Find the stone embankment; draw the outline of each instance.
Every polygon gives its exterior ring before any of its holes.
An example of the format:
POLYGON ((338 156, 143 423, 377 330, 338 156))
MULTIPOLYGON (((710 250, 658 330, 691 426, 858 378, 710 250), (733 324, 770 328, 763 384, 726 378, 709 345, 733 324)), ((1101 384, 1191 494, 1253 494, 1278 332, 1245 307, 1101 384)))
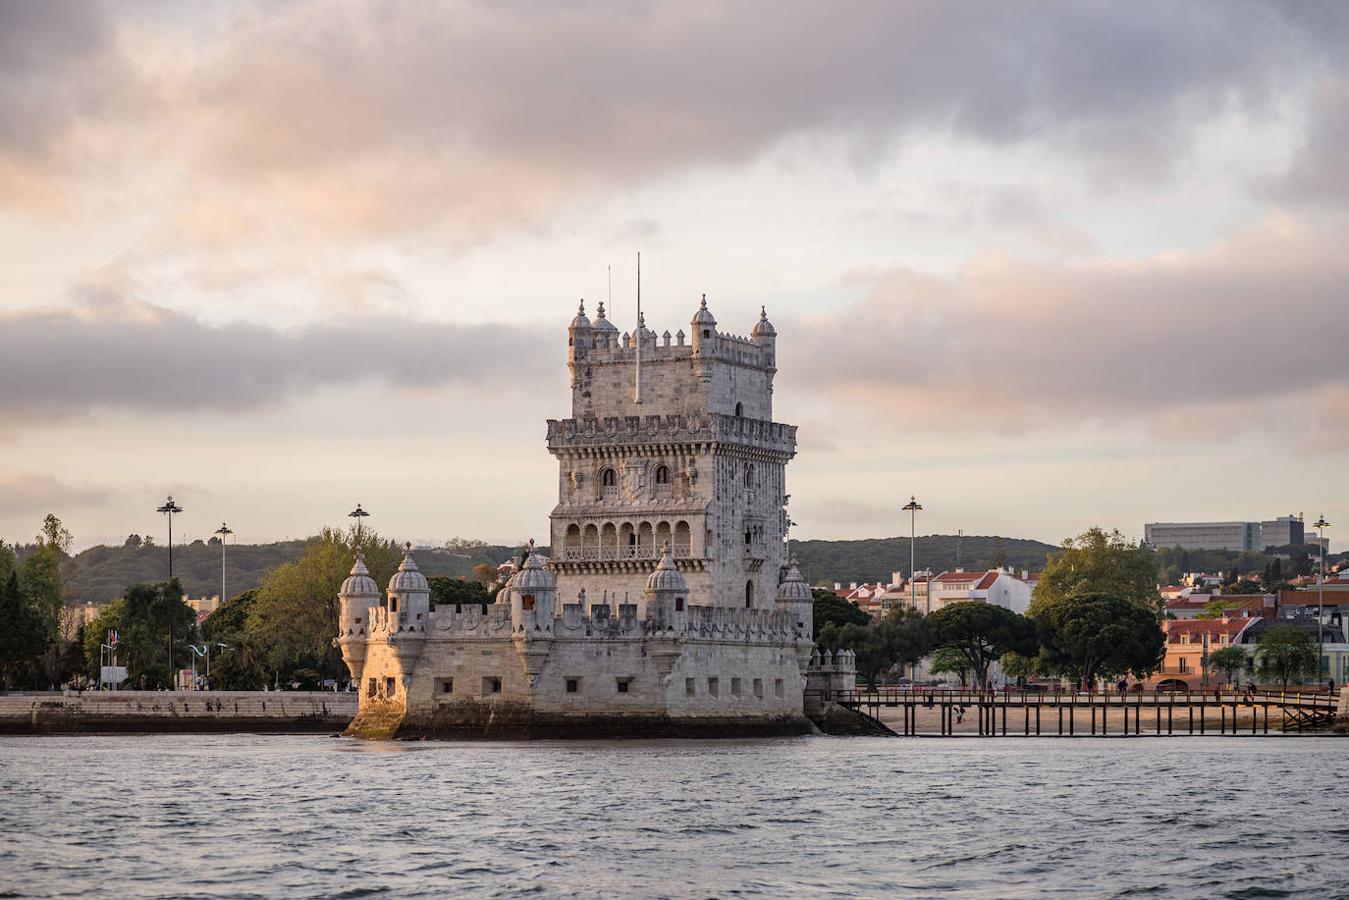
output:
POLYGON ((42 734, 136 732, 310 732, 338 731, 346 727, 358 710, 355 694, 323 692, 162 692, 110 691, 77 693, 45 692, 17 692, 0 695, 0 734, 42 734))

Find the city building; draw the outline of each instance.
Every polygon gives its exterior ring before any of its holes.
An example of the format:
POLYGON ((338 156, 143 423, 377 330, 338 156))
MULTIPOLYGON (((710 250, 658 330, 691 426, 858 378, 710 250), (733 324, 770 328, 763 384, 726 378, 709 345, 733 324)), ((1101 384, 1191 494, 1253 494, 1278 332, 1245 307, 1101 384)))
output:
POLYGON ((965 601, 989 602, 1020 614, 1025 614, 1029 607, 1032 595, 1032 586, 1025 577, 1019 578, 1009 569, 996 569, 968 572, 958 568, 953 571, 943 572, 931 579, 929 594, 931 612, 953 603, 965 601))
POLYGON ((1161 624, 1166 637, 1165 656, 1161 669, 1150 676, 1146 683, 1147 687, 1161 689, 1199 689, 1216 686, 1227 680, 1225 674, 1204 667, 1209 653, 1222 647, 1240 643, 1242 634, 1256 623, 1267 621, 1263 617, 1240 618, 1221 617, 1206 619, 1165 619, 1161 624))
POLYGON ((1200 522, 1188 523, 1166 522, 1148 523, 1144 525, 1144 541, 1153 547, 1179 547, 1186 550, 1211 551, 1262 551, 1268 547, 1279 547, 1305 544, 1306 535, 1302 517, 1289 515, 1259 522, 1200 522))
POLYGON ((795 733, 810 729, 802 706, 808 679, 835 686, 847 681, 851 654, 813 657, 812 593, 786 554, 785 467, 796 451, 796 427, 772 421, 777 334, 764 313, 747 338, 721 332, 704 298, 685 333, 655 335, 640 319, 635 333, 619 335, 601 306, 593 323, 581 309, 567 331, 573 417, 547 422, 547 447, 558 463, 558 500, 550 516, 552 560, 532 551, 512 572, 492 605, 431 608, 427 584, 409 551, 382 595, 358 557, 341 592, 341 632, 337 640, 361 699, 350 733, 366 736, 546 736, 752 734, 795 733))

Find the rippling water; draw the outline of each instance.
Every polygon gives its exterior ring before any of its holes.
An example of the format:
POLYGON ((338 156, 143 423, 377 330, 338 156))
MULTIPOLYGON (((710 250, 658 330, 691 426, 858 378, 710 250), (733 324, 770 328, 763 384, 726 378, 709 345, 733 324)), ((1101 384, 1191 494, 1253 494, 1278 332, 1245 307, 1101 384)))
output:
POLYGON ((755 742, 375 744, 327 736, 144 736, 0 738, 0 894, 10 896, 151 897, 576 896, 885 895, 1251 897, 1344 895, 1349 804, 1343 784, 1346 744, 1334 738, 941 739, 803 738, 755 742))

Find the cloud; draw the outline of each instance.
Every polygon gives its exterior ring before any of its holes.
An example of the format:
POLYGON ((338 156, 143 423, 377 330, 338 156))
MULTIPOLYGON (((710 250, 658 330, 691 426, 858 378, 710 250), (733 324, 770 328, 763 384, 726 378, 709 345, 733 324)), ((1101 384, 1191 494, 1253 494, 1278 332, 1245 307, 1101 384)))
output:
POLYGON ((1284 174, 1269 186, 1275 199, 1290 203, 1349 210, 1349 134, 1349 79, 1329 78, 1322 81, 1311 106, 1310 124, 1304 141, 1284 174))
POLYGON ((1039 264, 1003 258, 978 259, 957 278, 942 278, 902 269, 871 275, 871 287, 864 299, 838 312, 781 326, 784 389, 816 391, 886 412, 889 420, 922 432, 957 433, 1061 429, 1085 423, 1142 423, 1219 439, 1239 433, 1280 433, 1323 448, 1349 433, 1343 412, 1349 389, 1349 359, 1338 324, 1349 267, 1342 248, 1349 233, 1314 231, 1281 216, 1201 253, 1168 255, 1136 261, 1067 265, 1039 264), (810 335, 809 345, 793 343, 792 334, 810 335))
POLYGON ((112 409, 163 412, 194 410, 248 410, 321 387, 374 381, 396 387, 425 387, 455 383, 480 386, 554 373, 565 350, 556 338, 524 326, 459 324, 415 320, 388 315, 342 316, 323 324, 287 331, 244 323, 213 325, 161 306, 134 300, 108 287, 83 288, 74 307, 59 310, 0 313, 0 381, 9 386, 0 399, 0 421, 6 428, 75 417, 95 410, 112 409))
POLYGON ((104 489, 85 485, 72 485, 45 474, 9 472, 0 474, 0 508, 10 520, 23 517, 34 517, 33 532, 37 533, 38 517, 50 512, 62 515, 62 510, 86 507, 104 504, 110 498, 110 492, 104 489))
POLYGON ((1324 64, 1339 64, 1349 22, 1344 6, 1261 2, 1178 6, 1164 3, 787 3, 577 4, 390 4, 354 2, 248 6, 184 24, 186 14, 105 21, 86 5, 42 4, 18 13, 23 51, 11 65, 25 75, 3 95, 0 111, 26 111, 12 130, 53 155, 59 138, 80 127, 113 136, 151 133, 158 153, 187 162, 178 225, 206 241, 238 240, 284 218, 331 237, 381 234, 439 224, 464 241, 531 223, 564 198, 700 165, 736 165, 802 133, 843 138, 882 156, 895 138, 938 130, 993 144, 1040 140, 1083 156, 1085 168, 1114 178, 1167 171, 1197 128, 1224 109, 1265 110, 1275 90, 1324 64))

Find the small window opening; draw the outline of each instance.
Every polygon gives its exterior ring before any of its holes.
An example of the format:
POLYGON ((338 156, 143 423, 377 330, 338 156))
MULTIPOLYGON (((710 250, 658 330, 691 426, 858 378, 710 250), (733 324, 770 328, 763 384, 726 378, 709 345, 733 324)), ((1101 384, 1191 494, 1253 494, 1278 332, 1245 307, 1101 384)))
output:
POLYGON ((389 600, 389 610, 392 612, 398 612, 398 601, 396 597, 391 597, 389 600))
POLYGON ((764 697, 763 680, 759 678, 753 679, 752 688, 754 697, 761 699, 764 697))
POLYGON ((655 474, 655 480, 657 485, 668 485, 670 482, 670 471, 668 466, 664 465, 657 466, 655 474))
POLYGON ((737 402, 735 408, 735 417, 743 417, 743 405, 741 402, 737 402))
POLYGON ((501 679, 498 677, 484 677, 482 680, 482 692, 484 695, 495 694, 499 694, 502 688, 501 679))
POLYGON ((677 597, 675 601, 675 611, 684 611, 684 607, 685 601, 683 597, 677 597))
POLYGON ((716 677, 708 677, 708 692, 710 696, 715 697, 719 696, 719 679, 716 677))
POLYGON ((385 682, 385 688, 386 696, 392 698, 396 692, 396 679, 393 677, 386 677, 385 682))
POLYGON ((614 469, 610 468, 603 469, 602 478, 602 487, 612 487, 616 486, 616 473, 614 469))
POLYGON ((527 594, 522 596, 522 609, 532 611, 535 607, 535 596, 531 594, 527 594))
POLYGON ((776 698, 782 698, 785 696, 785 688, 784 679, 779 678, 775 680, 774 691, 776 698))
POLYGON ((685 695, 691 697, 696 695, 696 679, 691 677, 685 679, 685 695))
POLYGON ((367 696, 372 698, 376 696, 378 688, 377 685, 377 679, 371 676, 368 680, 367 696))
POLYGON ((702 335, 704 339, 709 339, 711 334, 710 329, 703 329, 702 335))
POLYGON ((453 691, 453 678, 442 678, 438 680, 439 693, 444 694, 451 694, 453 691))
POLYGON ((624 694, 629 693, 631 678, 618 678, 616 681, 616 685, 617 693, 624 694))
POLYGON ((568 678, 565 682, 565 689, 567 694, 575 694, 579 692, 579 679, 575 678, 568 678))
POLYGON ((750 608, 752 605, 754 597, 754 586, 752 581, 746 582, 745 593, 745 602, 746 608, 750 608))
POLYGON ((731 680, 731 692, 732 696, 740 696, 741 692, 741 678, 737 677, 733 677, 731 680))

